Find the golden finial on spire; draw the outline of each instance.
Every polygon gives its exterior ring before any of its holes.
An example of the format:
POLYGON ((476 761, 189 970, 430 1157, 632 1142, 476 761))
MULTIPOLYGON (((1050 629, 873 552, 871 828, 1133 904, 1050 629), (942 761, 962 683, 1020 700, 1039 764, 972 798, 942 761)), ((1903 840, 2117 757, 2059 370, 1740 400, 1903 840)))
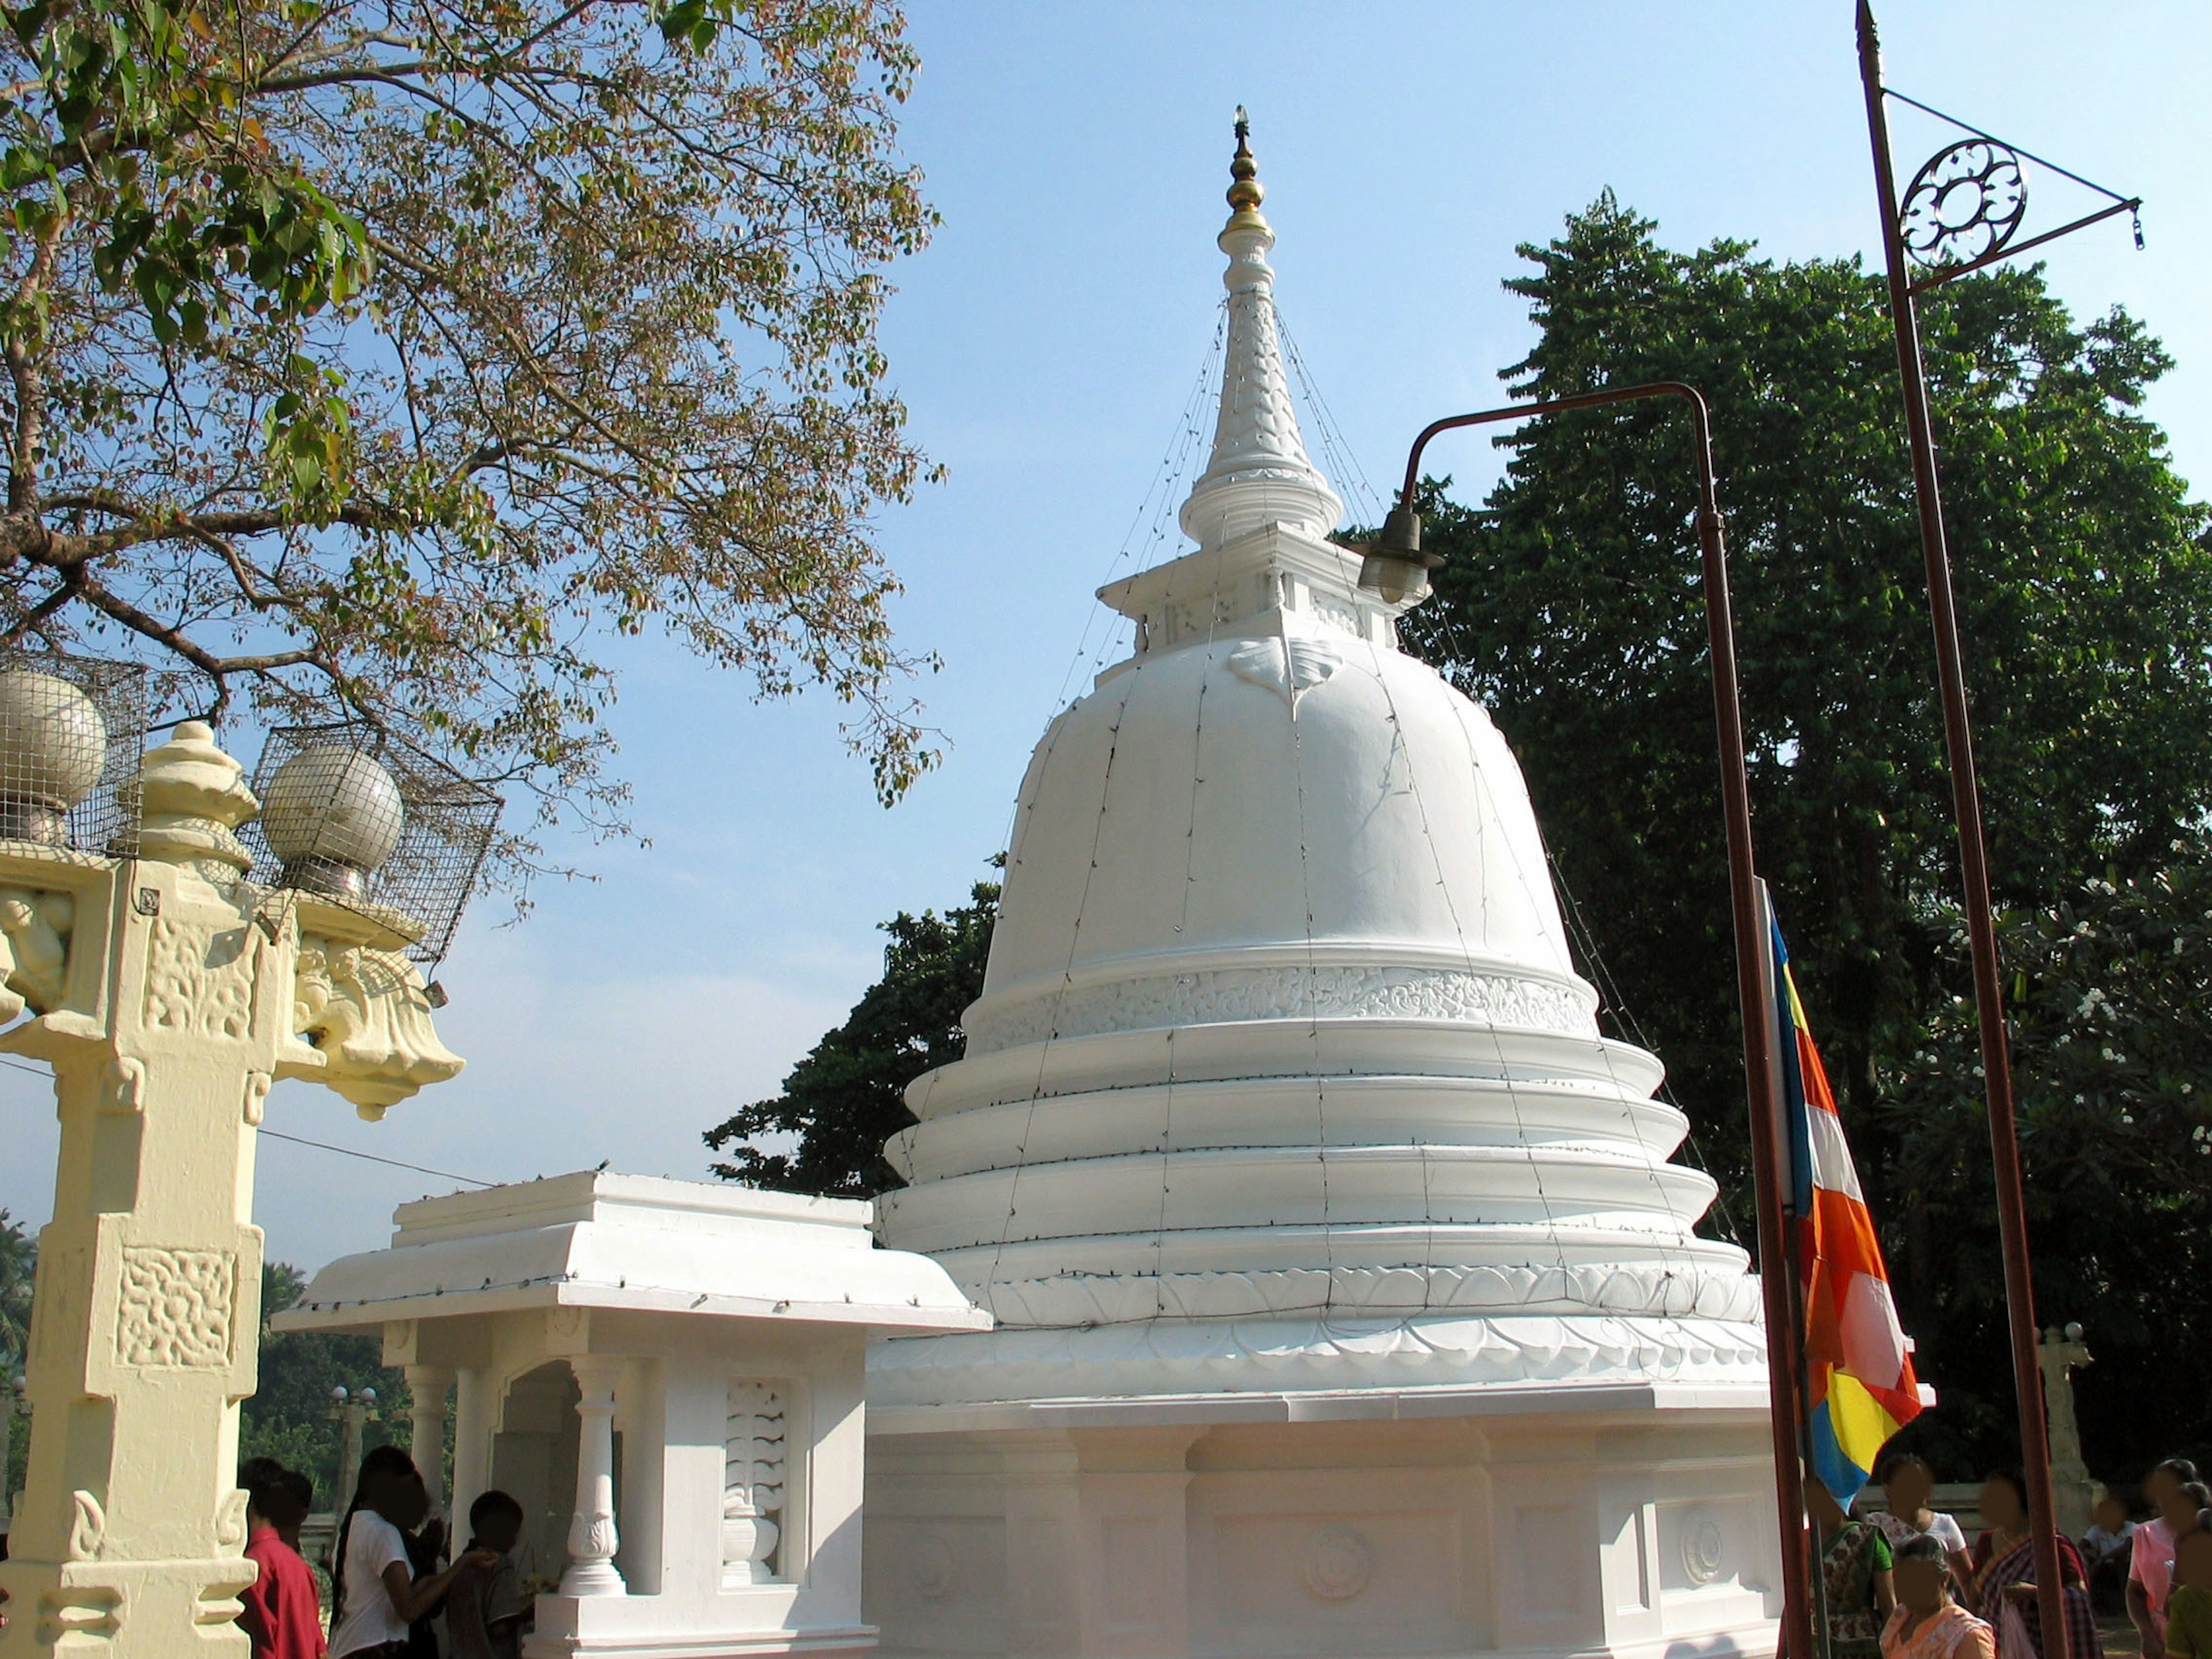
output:
POLYGON ((1264 197, 1264 188, 1256 179, 1256 162, 1249 145, 1249 123, 1246 109, 1241 105, 1237 108, 1234 128, 1237 145, 1231 168, 1233 182, 1225 197, 1232 210, 1237 213, 1256 212, 1264 197))

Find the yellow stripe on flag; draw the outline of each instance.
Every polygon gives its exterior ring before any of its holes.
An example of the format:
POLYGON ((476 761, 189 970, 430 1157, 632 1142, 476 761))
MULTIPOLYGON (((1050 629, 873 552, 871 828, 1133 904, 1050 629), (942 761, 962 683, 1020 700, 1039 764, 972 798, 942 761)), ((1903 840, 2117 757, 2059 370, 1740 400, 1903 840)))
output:
POLYGON ((1858 1468, 1870 1471, 1881 1446, 1899 1430, 1899 1425, 1858 1380, 1841 1370, 1830 1370, 1826 1402, 1838 1448, 1858 1468))

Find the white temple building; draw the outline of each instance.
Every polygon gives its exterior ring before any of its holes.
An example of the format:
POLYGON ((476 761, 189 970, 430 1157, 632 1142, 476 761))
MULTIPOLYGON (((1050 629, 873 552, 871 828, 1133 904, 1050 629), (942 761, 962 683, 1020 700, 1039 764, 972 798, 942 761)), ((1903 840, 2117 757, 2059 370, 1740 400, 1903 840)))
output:
POLYGON ((1135 626, 1135 648, 1045 732, 1024 780, 983 995, 966 1013, 967 1055, 908 1091, 917 1122, 889 1147, 908 1186, 878 1200, 880 1241, 935 1257, 998 1328, 875 1342, 869 1355, 865 1614, 896 1655, 1689 1654, 1771 1653, 1779 1603, 1759 1295, 1742 1251, 1694 1235, 1714 1183, 1669 1161, 1688 1126, 1655 1091, 1661 1063, 1598 1032, 1595 993, 1575 973, 1521 771, 1486 713, 1396 645, 1397 604, 1358 586, 1360 555, 1331 541, 1342 506, 1304 450, 1279 348, 1261 191, 1241 142, 1225 230, 1230 330, 1212 457, 1180 514, 1195 550, 1102 592, 1135 626))

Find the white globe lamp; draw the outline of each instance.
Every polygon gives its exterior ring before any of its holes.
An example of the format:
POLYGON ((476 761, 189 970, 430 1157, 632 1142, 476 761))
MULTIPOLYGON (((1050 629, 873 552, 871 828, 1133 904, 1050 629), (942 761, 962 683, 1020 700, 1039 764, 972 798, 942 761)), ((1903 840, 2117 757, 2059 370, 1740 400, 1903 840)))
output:
POLYGON ((68 812, 93 792, 104 766, 108 740, 106 724, 93 699, 67 679, 24 668, 0 669, 0 838, 65 847, 69 843, 68 812))
POLYGON ((365 753, 337 744, 321 744, 305 749, 279 767, 265 793, 260 823, 268 845, 283 863, 285 884, 341 898, 363 898, 368 875, 389 860, 399 843, 405 820, 399 786, 388 770, 365 753))

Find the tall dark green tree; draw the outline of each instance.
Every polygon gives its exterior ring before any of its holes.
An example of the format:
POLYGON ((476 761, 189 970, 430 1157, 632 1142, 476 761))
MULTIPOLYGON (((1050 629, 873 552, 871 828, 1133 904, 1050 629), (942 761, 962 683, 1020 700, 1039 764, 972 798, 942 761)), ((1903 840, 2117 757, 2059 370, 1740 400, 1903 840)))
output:
MULTIPOLYGON (((1948 1401, 1924 1431, 1958 1461, 1998 1455, 2011 1409, 1979 1094, 1953 1001, 1968 985, 1952 910, 1957 866, 1919 552, 1882 281, 1853 260, 1775 263, 1731 240, 1677 253, 1607 193, 1548 244, 1520 250, 1534 269, 1506 285, 1529 301, 1538 343, 1504 378, 1532 399, 1664 377, 1690 381, 1711 400, 1733 568, 1758 840, 1923 1365, 1948 1401)), ((2091 875, 2140 900, 2110 920, 2117 957, 2182 922, 2212 770, 2212 544, 2140 402, 2170 360, 2124 313, 2078 324, 2030 269, 1964 278, 1925 307, 1923 323, 2000 905, 2043 917, 2079 900, 2091 875)), ((1407 641, 1492 708, 1525 769, 1547 838, 1627 1005, 1662 1052, 1725 1181, 1742 1184, 1747 1139, 1687 423, 1677 410, 1656 404, 1547 419, 1507 436, 1508 474, 1480 510, 1429 494, 1431 544, 1448 556, 1433 603, 1407 619, 1407 641)), ((2111 1373, 2166 1363, 2179 1327, 2212 1329, 2212 1294, 2165 1286, 2177 1328, 2147 1330, 2139 1278, 2201 1200, 2145 1138, 2119 1121, 2126 1091, 2081 1087, 2078 1048, 2056 1094, 2032 1042, 2023 1049, 2024 1138, 2046 1317, 2084 1321, 2111 1373), (2100 1153, 2094 1180, 2068 1164, 2085 1146, 2100 1153)), ((2084 1424, 2093 1456, 2122 1464, 2204 1433, 2202 1407, 2177 1389, 2148 1408, 2084 1424)), ((2012 927, 2026 1020, 2056 1018, 2063 977, 2024 924, 2012 927)), ((2172 1119, 2194 1133, 2212 1056, 2169 1043, 2172 1119)))
POLYGON ((1000 889, 994 883, 977 883, 968 905, 915 916, 902 911, 881 927, 890 937, 883 974, 837 1029, 826 1035, 785 1079, 780 1096, 750 1104, 703 1134, 708 1146, 731 1155, 711 1167, 720 1177, 776 1189, 866 1198, 901 1183, 883 1157, 884 1142, 915 1120, 902 1102, 905 1086, 925 1072, 961 1058, 966 1040, 958 1023, 963 1012, 981 993, 1000 889))

